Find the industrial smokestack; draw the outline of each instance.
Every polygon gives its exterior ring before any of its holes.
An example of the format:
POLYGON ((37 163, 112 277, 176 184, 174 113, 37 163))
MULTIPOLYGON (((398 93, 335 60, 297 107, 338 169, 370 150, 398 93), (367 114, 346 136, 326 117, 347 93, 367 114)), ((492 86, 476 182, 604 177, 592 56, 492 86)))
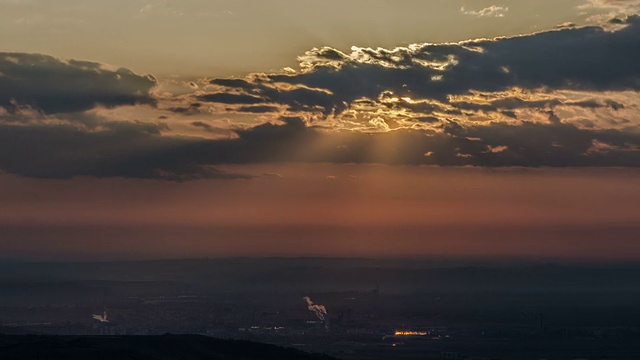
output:
POLYGON ((327 314, 327 311, 324 305, 318 305, 313 302, 310 297, 306 296, 303 299, 305 300, 308 306, 308 309, 314 313, 320 320, 324 321, 327 314))

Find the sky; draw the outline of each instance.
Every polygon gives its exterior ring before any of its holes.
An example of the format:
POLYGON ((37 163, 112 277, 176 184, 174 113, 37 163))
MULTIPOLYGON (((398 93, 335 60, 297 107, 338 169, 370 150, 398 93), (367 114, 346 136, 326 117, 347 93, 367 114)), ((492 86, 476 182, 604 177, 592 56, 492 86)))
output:
POLYGON ((640 0, 519 1, 397 0, 304 1, 282 0, 149 1, 137 0, 0 0, 0 245, 0 260, 84 260, 234 256, 497 256, 586 259, 640 259, 640 96, 640 0))

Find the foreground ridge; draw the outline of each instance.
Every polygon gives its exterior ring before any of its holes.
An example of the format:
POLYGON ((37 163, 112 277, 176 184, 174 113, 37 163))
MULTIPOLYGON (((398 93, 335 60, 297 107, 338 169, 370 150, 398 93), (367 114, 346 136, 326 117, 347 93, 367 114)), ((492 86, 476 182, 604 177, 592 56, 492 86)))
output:
POLYGON ((310 354, 298 350, 271 345, 239 340, 223 340, 196 335, 175 335, 168 334, 160 336, 51 336, 30 335, 22 336, 0 335, 0 357, 4 360, 25 360, 29 359, 52 360, 62 359, 69 360, 83 359, 102 360, 125 360, 129 359, 142 360, 171 360, 175 359, 188 360, 204 359, 211 360, 225 359, 266 360, 274 359, 285 360, 329 360, 336 359, 326 355, 310 354))

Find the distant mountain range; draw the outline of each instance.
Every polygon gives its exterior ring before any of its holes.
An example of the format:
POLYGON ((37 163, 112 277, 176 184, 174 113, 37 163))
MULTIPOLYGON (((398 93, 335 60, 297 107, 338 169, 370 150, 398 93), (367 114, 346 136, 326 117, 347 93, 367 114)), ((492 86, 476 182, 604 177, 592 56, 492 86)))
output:
POLYGON ((408 293, 442 291, 471 292, 486 291, 529 292, 538 290, 581 291, 617 291, 621 289, 639 291, 640 263, 563 263, 553 264, 532 261, 429 259, 362 259, 332 258, 230 258, 224 259, 136 261, 122 262, 16 263, 0 261, 0 298, 13 294, 24 295, 25 291, 60 291, 76 298, 96 289, 119 282, 121 290, 129 293, 134 290, 142 295, 156 292, 159 287, 164 294, 170 288, 178 292, 197 288, 199 292, 210 290, 216 292, 269 292, 275 289, 297 293, 347 291, 368 291, 379 285, 385 293, 408 293), (135 283, 127 288, 122 282, 135 283))

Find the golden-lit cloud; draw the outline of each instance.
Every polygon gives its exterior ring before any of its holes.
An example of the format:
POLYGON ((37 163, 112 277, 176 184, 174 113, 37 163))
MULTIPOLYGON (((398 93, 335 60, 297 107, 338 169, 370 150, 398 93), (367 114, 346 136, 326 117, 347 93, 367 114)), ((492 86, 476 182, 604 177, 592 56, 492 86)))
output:
POLYGON ((466 15, 481 17, 499 17, 497 18, 505 17, 509 10, 509 8, 504 6, 491 5, 491 6, 484 8, 480 10, 474 10, 468 9, 463 6, 460 10, 460 12, 466 15))
POLYGON ((299 56, 299 68, 267 73, 252 73, 244 77, 187 79, 171 78, 161 80, 93 62, 60 59, 44 55, 12 53, 2 54, 0 65, 0 148, 6 155, 0 158, 0 169, 17 174, 43 177, 114 176, 186 180, 212 177, 248 178, 241 174, 227 174, 210 167, 225 164, 289 162, 311 162, 501 167, 514 166, 640 166, 640 135, 638 119, 640 73, 637 50, 640 27, 640 19, 634 16, 618 20, 619 28, 613 30, 602 26, 566 27, 519 36, 436 44, 421 43, 387 49, 354 46, 349 53, 330 47, 316 47, 299 56), (30 151, 15 151, 17 142, 30 146, 30 151))

